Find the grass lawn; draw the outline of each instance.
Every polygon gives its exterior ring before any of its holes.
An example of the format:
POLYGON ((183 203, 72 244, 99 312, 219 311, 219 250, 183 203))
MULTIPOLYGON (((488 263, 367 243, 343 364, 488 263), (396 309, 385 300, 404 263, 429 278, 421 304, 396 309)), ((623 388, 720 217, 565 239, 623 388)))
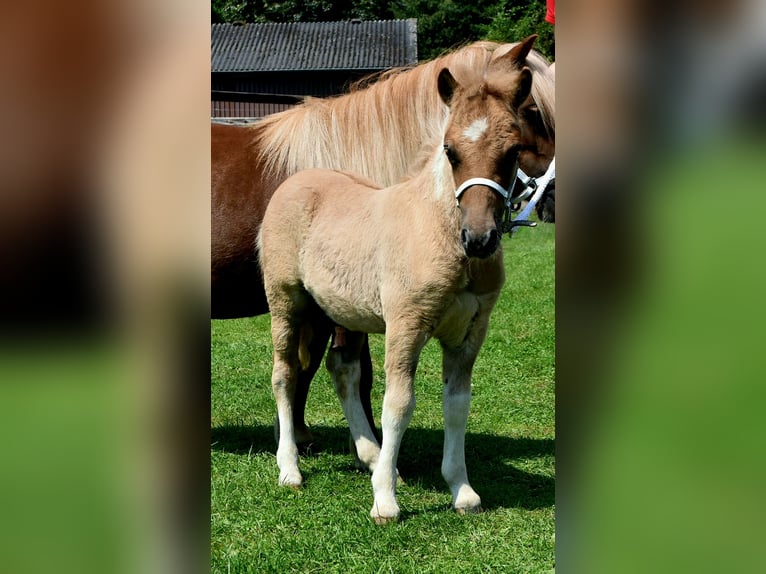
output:
MULTIPOLYGON (((513 239, 504 238, 507 278, 503 294, 493 314, 489 334, 474 369, 472 406, 466 434, 466 459, 470 482, 482 499, 484 513, 462 517, 451 511, 451 497, 440 473, 443 433, 441 406, 441 359, 438 343, 431 341, 423 351, 416 377, 416 409, 401 446, 398 468, 406 484, 396 489, 403 517, 399 523, 378 528, 368 515, 373 499, 369 475, 355 469, 348 448, 348 428, 328 375, 322 368, 313 382, 307 406, 307 419, 316 439, 315 449, 300 460, 305 485, 298 491, 279 486, 273 425, 276 411, 270 385, 271 351, 268 316, 211 322, 211 563, 213 572, 303 572, 307 573, 390 572, 550 572, 554 565, 554 225, 541 224, 535 229, 521 229, 513 239)), ((371 345, 375 379, 372 401, 378 426, 384 389, 383 336, 373 335, 371 345)))

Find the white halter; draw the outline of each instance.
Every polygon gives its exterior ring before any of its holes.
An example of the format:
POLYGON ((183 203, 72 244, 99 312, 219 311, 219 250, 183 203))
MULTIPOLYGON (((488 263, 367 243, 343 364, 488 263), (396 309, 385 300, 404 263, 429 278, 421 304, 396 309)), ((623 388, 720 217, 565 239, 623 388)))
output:
MULTIPOLYGON (((525 221, 535 208, 538 201, 551 181, 555 178, 555 157, 554 157, 545 173, 540 178, 530 178, 524 174, 529 179, 526 181, 522 180, 527 186, 523 195, 526 191, 531 189, 535 192, 527 205, 518 215, 513 221, 525 221)), ((514 226, 511 230, 512 235, 516 231, 518 227, 514 226)), ((519 168, 518 172, 523 173, 519 168)))
POLYGON ((455 196, 458 200, 464 192, 469 188, 476 185, 483 185, 491 188, 507 201, 505 203, 518 203, 530 195, 531 191, 527 194, 528 188, 520 195, 515 197, 510 195, 515 183, 515 179, 511 184, 507 190, 494 181, 489 179, 477 177, 478 178, 471 178, 462 183, 455 191, 455 196))
POLYGON ((489 187, 501 196, 505 201, 506 209, 509 213, 512 205, 531 198, 526 207, 513 221, 509 221, 508 230, 520 225, 534 226, 534 222, 527 222, 526 219, 532 211, 550 182, 555 176, 555 157, 554 157, 544 175, 539 178, 533 178, 526 175, 521 169, 517 169, 516 176, 507 190, 494 181, 486 178, 471 178, 463 182, 454 192, 457 201, 468 188, 477 185, 481 185, 489 187), (518 196, 512 196, 511 191, 514 187, 516 178, 520 179, 525 184, 525 188, 518 196), (516 226, 512 225, 516 221, 516 226))

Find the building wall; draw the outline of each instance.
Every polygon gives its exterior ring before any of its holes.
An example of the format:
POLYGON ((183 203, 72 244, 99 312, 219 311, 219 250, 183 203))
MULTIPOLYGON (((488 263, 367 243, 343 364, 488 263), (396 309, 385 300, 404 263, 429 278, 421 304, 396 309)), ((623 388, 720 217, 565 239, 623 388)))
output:
POLYGON ((259 118, 288 109, 295 104, 283 104, 233 101, 217 101, 213 100, 211 103, 211 117, 216 118, 259 118))
POLYGON ((211 106, 211 117, 261 117, 289 108, 292 104, 250 101, 253 97, 248 97, 238 101, 231 94, 226 97, 226 101, 216 99, 215 92, 236 92, 250 94, 267 94, 301 96, 328 97, 346 92, 352 83, 370 75, 373 71, 355 70, 342 71, 254 73, 212 73, 213 100, 211 106))

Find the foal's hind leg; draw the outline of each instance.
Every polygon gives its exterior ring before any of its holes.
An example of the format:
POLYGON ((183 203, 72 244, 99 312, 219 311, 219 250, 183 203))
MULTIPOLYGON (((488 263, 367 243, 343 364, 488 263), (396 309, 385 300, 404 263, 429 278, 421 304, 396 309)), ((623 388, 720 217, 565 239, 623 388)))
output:
MULTIPOLYGON (((296 441, 300 448, 305 448, 313 442, 313 436, 305 421, 305 409, 310 385, 323 360, 332 328, 332 324, 328 321, 322 322, 316 320, 311 328, 307 343, 307 348, 309 361, 305 368, 301 367, 298 373, 293 403, 293 419, 296 441)), ((275 426, 275 439, 279 442, 279 419, 277 418, 275 426)))
POLYGON ((277 461, 280 472, 279 483, 296 488, 302 485, 302 477, 298 468, 298 452, 293 421, 293 404, 298 371, 298 352, 300 329, 292 322, 272 312, 272 337, 274 348, 274 360, 272 376, 272 388, 277 405, 278 417, 280 429, 277 453, 277 461))
MULTIPOLYGON (((347 420, 358 460, 371 471, 375 470, 380 452, 380 445, 369 421, 372 413, 368 416, 360 395, 360 381, 362 370, 360 355, 365 346, 366 338, 365 334, 346 331, 344 335, 344 342, 339 344, 337 336, 327 355, 326 366, 330 374, 347 420)), ((369 404, 369 391, 367 398, 369 404)))

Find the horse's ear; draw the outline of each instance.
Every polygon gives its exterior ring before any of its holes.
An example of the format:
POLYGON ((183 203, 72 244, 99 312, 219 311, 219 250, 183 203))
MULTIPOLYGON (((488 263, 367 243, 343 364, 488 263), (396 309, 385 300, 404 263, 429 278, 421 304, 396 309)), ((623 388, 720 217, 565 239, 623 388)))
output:
POLYGON ((504 71, 521 70, 526 64, 526 60, 528 55, 531 50, 534 43, 538 36, 533 34, 517 44, 506 53, 491 61, 488 69, 492 71, 504 71))
POLYGON ((538 34, 533 34, 520 42, 509 51, 506 57, 510 57, 511 60, 516 63, 517 67, 520 68, 524 66, 527 57, 538 37, 538 34))
POLYGON ((518 109, 521 105, 529 96, 531 92, 532 82, 532 73, 530 69, 524 66, 520 72, 518 83, 512 97, 512 109, 518 109))
POLYGON ((457 82, 447 68, 443 68, 439 74, 437 83, 439 94, 444 103, 448 105, 453 97, 455 90, 458 85, 457 82))

